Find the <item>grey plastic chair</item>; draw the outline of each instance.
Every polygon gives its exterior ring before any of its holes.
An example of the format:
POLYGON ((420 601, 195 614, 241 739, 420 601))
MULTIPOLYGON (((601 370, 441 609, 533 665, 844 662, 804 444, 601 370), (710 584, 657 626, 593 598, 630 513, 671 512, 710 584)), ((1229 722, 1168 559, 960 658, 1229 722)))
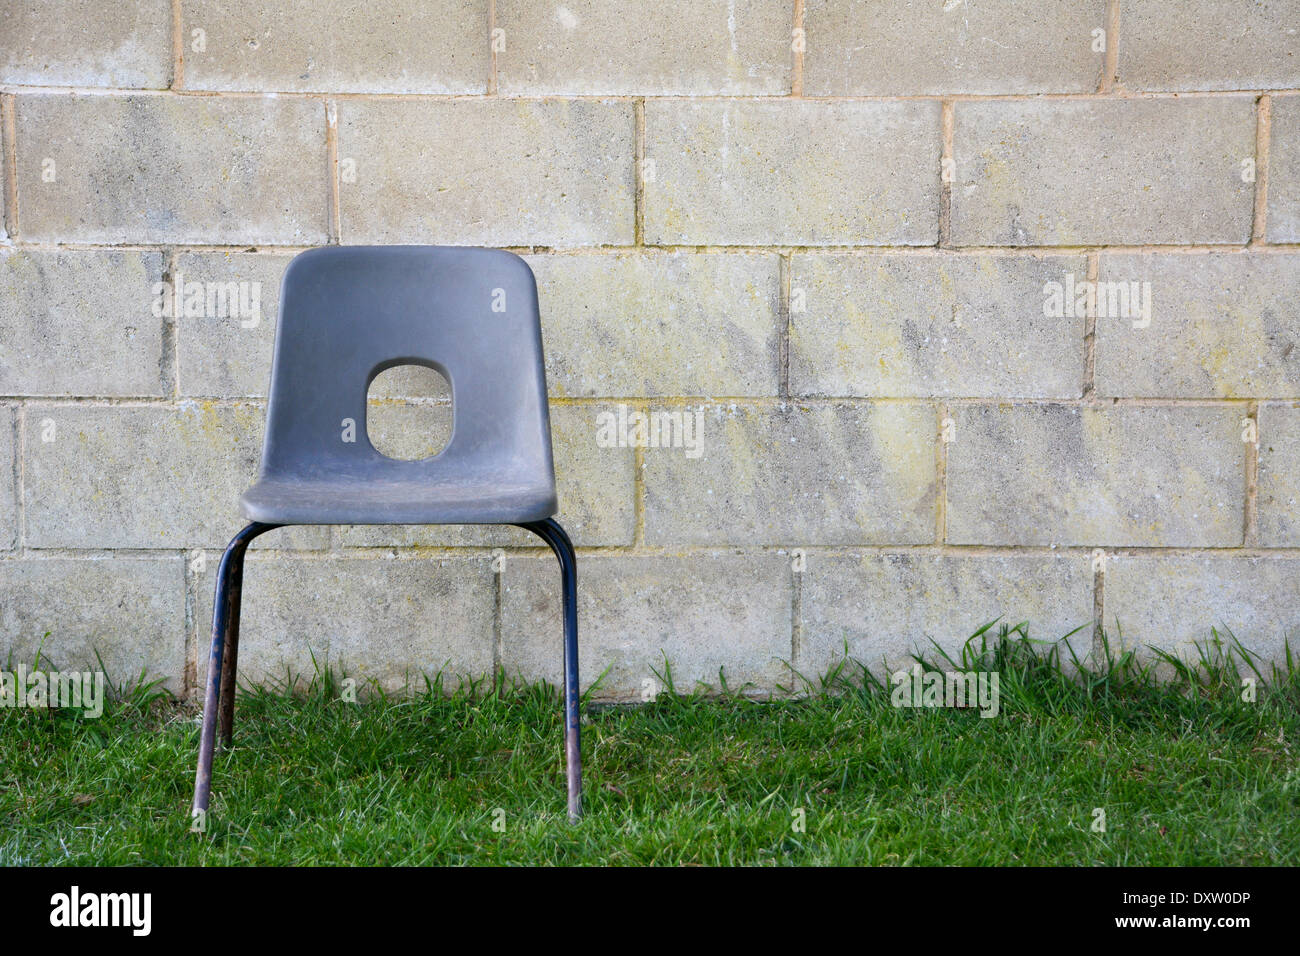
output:
POLYGON ((193 811, 200 819, 208 810, 216 736, 228 747, 232 738, 241 586, 245 550, 254 537, 279 526, 304 524, 513 524, 533 532, 549 545, 560 561, 564 612, 564 709, 569 817, 575 820, 582 814, 575 553, 567 535, 553 517, 557 509, 537 293, 533 273, 520 257, 497 250, 416 246, 319 248, 296 256, 284 272, 260 475, 241 500, 242 514, 252 522, 233 538, 220 561, 193 811), (372 446, 366 432, 367 391, 375 377, 388 368, 410 364, 434 368, 452 384, 453 430, 447 446, 436 456, 412 462, 385 457, 372 446))

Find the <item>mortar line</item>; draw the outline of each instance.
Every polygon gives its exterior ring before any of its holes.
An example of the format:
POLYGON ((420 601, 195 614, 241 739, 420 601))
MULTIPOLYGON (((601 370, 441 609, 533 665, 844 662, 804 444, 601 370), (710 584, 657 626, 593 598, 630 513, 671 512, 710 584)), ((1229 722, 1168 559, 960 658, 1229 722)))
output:
POLYGON ((9 425, 13 455, 10 478, 11 489, 15 497, 16 521, 13 550, 20 551, 23 547, 23 505, 21 467, 22 456, 21 451, 21 433, 22 429, 21 412, 21 405, 15 405, 9 408, 9 425))
MULTIPOLYGON (((1085 309, 1083 345, 1084 355, 1084 363, 1081 401, 1088 404, 1097 404, 1095 381, 1096 347, 1096 309, 1085 309)), ((1095 290, 1099 277, 1099 253, 1094 250, 1087 254, 1086 279, 1095 290)))
MULTIPOLYGON (((1116 89, 1110 93, 1045 91, 1040 93, 983 94, 979 93, 943 93, 828 95, 802 96, 809 102, 837 103, 955 102, 1066 102, 1071 101, 1100 102, 1124 100, 1192 100, 1300 93, 1300 87, 1258 86, 1227 90, 1193 90, 1173 91, 1116 89)), ((341 92, 320 90, 273 89, 212 90, 169 88, 112 88, 70 85, 38 85, 6 82, 0 84, 0 92, 24 95, 57 95, 68 94, 109 97, 199 97, 317 99, 326 93, 341 100, 423 101, 428 102, 482 101, 488 93, 341 92)), ((686 104, 704 102, 776 103, 791 97, 779 94, 682 93, 655 95, 656 100, 686 104)), ((500 96, 504 99, 539 103, 577 101, 600 102, 632 102, 643 93, 536 93, 500 96)))
POLYGON ((17 535, 17 548, 25 553, 27 546, 27 521, 25 491, 26 431, 26 405, 20 402, 16 407, 15 424, 16 433, 14 466, 16 487, 17 535))
POLYGON ((636 99, 634 106, 634 158, 635 172, 634 195, 634 247, 642 247, 644 242, 645 173, 646 153, 645 97, 636 99))
MULTIPOLYGON (((793 56, 791 82, 791 97, 802 98, 803 92, 804 51, 791 44, 793 56)), ((804 27, 804 0, 794 0, 792 39, 797 38, 802 41, 801 46, 806 47, 806 33, 804 27)))
POLYGON ((778 261, 779 270, 778 321, 779 325, 778 348, 778 394, 782 399, 790 396, 789 382, 790 337, 791 319, 790 307, 792 259, 791 253, 781 253, 778 261))
MULTIPOLYGON (((159 363, 160 384, 164 394, 175 400, 181 397, 181 385, 179 367, 179 315, 175 314, 178 310, 173 308, 165 311, 162 317, 161 340, 161 353, 159 363)), ((175 289, 175 283, 178 272, 179 252, 174 248, 164 253, 164 271, 162 280, 172 292, 172 303, 179 303, 183 298, 183 290, 175 289)))
POLYGON ((13 94, 4 94, 0 99, 0 120, 3 124, 2 134, 5 163, 4 191, 5 195, 5 226, 8 235, 12 241, 19 233, 19 212, 17 182, 16 117, 16 100, 13 94))
POLYGON ((182 696, 187 699, 194 693, 198 686, 196 659, 199 643, 197 624, 197 595, 199 583, 197 573, 190 568, 190 553, 182 550, 181 555, 184 602, 185 651, 182 673, 182 696))
MULTIPOLYGON (((645 498, 646 493, 645 482, 645 450, 640 443, 635 443, 633 450, 634 482, 633 486, 634 510, 633 548, 645 548, 646 505, 645 498)), ((639 406, 639 410, 648 417, 650 406, 647 404, 639 406)))
POLYGON ((950 417, 950 410, 947 402, 940 402, 936 407, 938 418, 938 440, 935 454, 935 545, 941 546, 946 544, 947 526, 947 512, 946 501, 947 489, 948 443, 945 439, 945 426, 950 417))
MULTIPOLYGON (((649 243, 640 247, 630 244, 610 244, 569 247, 553 247, 541 245, 503 245, 498 248, 524 255, 573 256, 625 255, 631 252, 706 255, 773 255, 783 248, 792 254, 849 257, 893 256, 1042 258, 1056 256, 1077 256, 1098 249, 1099 245, 1023 246, 963 245, 940 249, 933 244, 921 246, 878 244, 808 246, 790 243, 764 246, 745 245, 649 243)), ((234 242, 224 244, 173 242, 104 242, 73 240, 16 239, 10 244, 21 248, 56 251, 157 251, 174 248, 187 252, 253 252, 264 255, 291 255, 314 247, 293 244, 234 242)), ((1103 250, 1108 254, 1167 254, 1171 255, 1300 254, 1300 243, 1273 243, 1253 247, 1243 244, 1208 243, 1204 244, 1106 244, 1103 250)))
POLYGON ((177 90, 183 88, 184 78, 184 45, 182 0, 172 0, 171 6, 172 60, 171 64, 172 72, 168 89, 177 90))
POLYGON ((1093 572, 1093 616, 1094 622, 1091 646, 1091 654, 1094 664, 1104 660, 1105 648, 1105 549, 1096 548, 1094 554, 1100 552, 1102 559, 1094 563, 1093 572))
POLYGON ((488 33, 490 60, 488 81, 486 95, 495 97, 499 95, 499 84, 498 55, 495 45, 496 15, 496 0, 488 0, 488 33))
MULTIPOLYGON (((771 543, 755 544, 740 542, 698 544, 683 546, 582 545, 575 548, 578 553, 592 558, 726 556, 755 554, 787 556, 794 546, 821 557, 863 555, 920 555, 956 557, 1003 557, 1016 555, 1089 559, 1100 549, 1109 556, 1231 559, 1254 558, 1300 561, 1300 546, 1274 547, 1231 545, 1119 545, 1100 543, 1060 544, 966 544, 947 542, 939 546, 931 541, 919 543, 807 544, 771 543)), ((483 560, 499 547, 510 556, 552 558, 546 546, 518 545, 389 545, 355 545, 334 553, 323 548, 259 547, 248 550, 249 561, 270 560, 278 556, 313 561, 346 560, 395 561, 441 559, 483 560)), ((94 547, 30 546, 0 554, 0 562, 19 560, 111 560, 118 557, 175 558, 177 548, 98 546, 94 547)), ((204 552, 208 560, 219 559, 225 548, 214 545, 186 549, 204 552)))
POLYGON ((1267 243, 1267 206, 1268 172, 1270 152, 1269 148, 1271 132, 1271 98, 1267 93, 1260 96, 1257 102, 1257 115, 1254 201, 1250 247, 1255 248, 1267 243))
POLYGON ((495 681, 503 666, 504 656, 504 643, 502 615, 504 600, 504 565, 508 557, 502 557, 501 567, 493 570, 494 579, 493 638, 493 677, 495 681))
POLYGON ((325 101, 326 117, 326 146, 327 184, 327 243, 336 245, 341 243, 341 207, 339 173, 337 102, 332 98, 325 101))
MULTIPOLYGON (((1253 425, 1255 442, 1245 442, 1245 499, 1243 515, 1243 547, 1253 547, 1258 545, 1258 492, 1260 425, 1260 402, 1252 401, 1249 405, 1246 417, 1253 425)), ((1249 426, 1243 421, 1243 429, 1249 426)))
POLYGON ((1120 0, 1107 0, 1105 11, 1105 38, 1106 46, 1101 74, 1096 93, 1101 94, 1110 94, 1118 91, 1118 60, 1120 13, 1120 0))
POLYGON ((953 141, 955 120, 955 108, 952 99, 947 99, 942 102, 941 123, 941 168, 939 202, 939 217, 937 245, 941 250, 951 246, 951 218, 952 182, 956 177, 953 141), (951 178, 945 175, 945 168, 952 168, 951 178))
MULTIPOLYGON (((548 400, 552 407, 580 407, 597 408, 617 403, 662 406, 674 408, 699 406, 742 405, 757 408, 780 408, 793 402, 810 407, 913 405, 930 405, 943 401, 952 406, 1003 406, 1007 405, 1089 407, 1080 397, 926 395, 909 396, 825 395, 727 395, 630 396, 626 395, 587 396, 582 397, 550 396, 548 400)), ((175 396, 139 395, 128 396, 118 395, 80 396, 21 394, 0 394, 0 401, 21 401, 54 407, 121 407, 160 408, 178 410, 190 402, 201 401, 213 407, 266 409, 267 396, 221 396, 194 394, 175 396)), ((1258 396, 1224 397, 1147 396, 1139 397, 1101 397, 1095 404, 1099 407, 1175 407, 1246 408, 1251 401, 1300 402, 1300 395, 1262 395, 1258 396)), ((382 400, 393 405, 447 406, 447 399, 404 398, 382 400)))
POLYGON ((791 584, 791 649, 790 668, 792 672, 790 677, 792 697, 798 695, 797 684, 805 650, 802 623, 802 581, 803 573, 795 570, 792 559, 790 564, 791 584))

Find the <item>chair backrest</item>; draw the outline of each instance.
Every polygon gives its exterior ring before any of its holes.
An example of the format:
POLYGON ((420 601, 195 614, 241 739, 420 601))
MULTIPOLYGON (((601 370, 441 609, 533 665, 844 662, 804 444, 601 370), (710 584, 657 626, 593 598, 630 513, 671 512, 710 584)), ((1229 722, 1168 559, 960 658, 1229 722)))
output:
POLYGON ((322 247, 297 255, 283 276, 261 470, 262 477, 313 481, 338 478, 455 480, 461 476, 496 474, 505 482, 554 483, 538 300, 534 275, 521 257, 503 251, 473 248, 417 246, 322 247), (387 458, 374 448, 366 433, 367 393, 374 378, 388 368, 408 364, 432 367, 450 381, 453 407, 452 435, 444 449, 432 458, 410 461, 387 458))

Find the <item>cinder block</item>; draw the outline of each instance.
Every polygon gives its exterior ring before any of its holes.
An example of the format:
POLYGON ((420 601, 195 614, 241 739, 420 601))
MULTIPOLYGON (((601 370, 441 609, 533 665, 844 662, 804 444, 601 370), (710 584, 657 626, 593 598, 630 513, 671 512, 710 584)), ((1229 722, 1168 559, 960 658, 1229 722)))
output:
POLYGON ((186 657, 185 584, 182 558, 175 555, 135 555, 106 558, 25 557, 0 560, 0 660, 32 669, 39 649, 43 670, 100 670, 96 654, 102 659, 106 685, 134 684, 144 671, 146 680, 164 678, 167 689, 180 693, 186 657))
POLYGON ((1233 407, 1082 407, 1058 405, 996 406, 954 407, 947 468, 947 541, 958 544, 1098 546, 1227 547, 1242 545, 1244 497, 1244 446, 1241 439, 1241 410, 1233 407))
POLYGON ((504 33, 504 48, 498 52, 499 89, 504 95, 756 95, 789 93, 792 62, 792 11, 788 5, 755 0, 697 0, 687 3, 647 4, 632 0, 567 0, 563 3, 498 0, 494 22, 504 33))
MULTIPOLYGON (((630 545, 633 540, 635 516, 634 451, 629 447, 602 447, 598 442, 599 416, 611 406, 552 406, 551 411, 552 443, 560 510, 557 517, 577 546, 630 545)), ((344 545, 377 547, 412 546, 545 547, 544 543, 529 532, 505 526, 360 526, 339 529, 339 542, 344 545)), ((430 433, 438 423, 436 412, 428 411, 430 433)))
POLYGON ((197 51, 191 38, 185 51, 184 87, 203 90, 312 91, 355 93, 387 93, 458 94, 486 92, 490 64, 487 0, 371 0, 363 5, 337 0, 307 4, 266 4, 253 0, 187 0, 183 7, 185 37, 192 38, 195 30, 203 30, 203 49, 197 51))
POLYGON ((1120 6, 1118 80, 1127 89, 1165 91, 1278 89, 1300 87, 1300 4, 1294 0, 1125 0, 1120 6))
POLYGON ((533 256, 527 260, 537 276, 546 350, 548 386, 554 395, 589 397, 685 396, 776 396, 779 386, 779 261, 775 255, 652 253, 643 254, 533 256))
POLYGON ((156 286, 162 279, 164 263, 161 253, 130 251, 52 251, 0 247, 0 394, 35 396, 71 395, 90 396, 156 396, 164 394, 163 359, 163 317, 153 308, 156 286))
MULTIPOLYGON (((186 402, 178 408, 156 405, 28 405, 24 412, 23 456, 26 544, 34 548, 222 548, 245 522, 238 510, 238 498, 255 478, 264 418, 263 408, 252 405, 224 406, 186 402)), ((322 530, 275 531, 300 547, 320 546, 322 530)))
POLYGON ((1300 96, 1279 96, 1271 99, 1271 126, 1266 223, 1267 241, 1278 243, 1300 243, 1300 96))
POLYGON ((645 107, 646 161, 644 195, 644 240, 651 244, 770 245, 930 245, 938 240, 941 107, 937 101, 880 102, 750 101, 691 101, 649 100, 645 107))
POLYGON ((634 118, 630 101, 513 101, 509 100, 397 101, 347 100, 338 107, 341 228, 346 242, 405 242, 442 244, 579 246, 632 243, 634 236, 634 118))
MULTIPOLYGON (((1105 577, 1105 609, 1108 634, 1117 643, 1149 653, 1150 646, 1190 659, 1198 657, 1197 644, 1205 648, 1215 628, 1225 645, 1233 645, 1228 632, 1265 661, 1255 663, 1267 677, 1268 661, 1283 663, 1288 641, 1293 651, 1300 645, 1300 561, 1292 557, 1250 557, 1242 555, 1108 555, 1105 577)), ((1246 665, 1238 664, 1245 677, 1251 673, 1246 665)))
POLYGON ((182 301, 185 306, 176 319, 177 357, 180 392, 184 396, 226 398, 265 397, 268 391, 275 330, 279 312, 280 281, 292 254, 215 253, 181 253, 176 260, 177 275, 170 277, 173 290, 179 282, 203 294, 182 301))
MULTIPOLYGON (((363 688, 372 679, 387 691, 423 691, 423 676, 443 671, 449 689, 455 689, 458 679, 490 676, 494 657, 495 578, 488 557, 459 557, 384 559, 330 556, 312 557, 263 551, 246 560, 240 626, 239 683, 262 684, 311 679, 318 665, 342 669, 363 688)), ((214 555, 197 584, 195 662, 201 681, 207 667, 217 563, 214 555)))
MULTIPOLYGON (((1025 621, 1034 640, 1056 641, 1079 629, 1067 642, 1081 660, 1088 654, 1092 638, 1093 577, 1089 555, 987 554, 964 556, 898 552, 834 554, 807 553, 801 580, 801 651, 796 667, 813 684, 846 656, 870 669, 879 678, 912 665, 912 653, 940 662, 937 646, 958 662, 965 642, 982 626, 995 620, 1013 627, 1025 621)), ((1066 662, 1072 659, 1065 643, 1059 651, 1066 662)))
POLYGON ((958 2, 918 4, 908 0, 878 0, 868 3, 834 0, 806 0, 803 18, 807 48, 804 58, 804 94, 809 95, 1027 94, 1092 92, 1096 88, 1105 52, 1094 52, 1092 31, 1105 26, 1105 0, 1070 0, 1045 5, 1034 0, 1006 0, 993 4, 958 2))
POLYGON ((17 469, 15 441, 16 417, 13 407, 0 405, 0 551, 12 549, 17 546, 18 534, 17 485, 17 469))
MULTIPOLYGON (((838 545, 930 542, 934 539, 936 414, 932 407, 923 404, 813 405, 794 403, 773 408, 731 404, 651 409, 651 413, 683 412, 682 423, 694 426, 695 447, 648 447, 645 451, 645 515, 647 544, 668 547, 695 545, 838 545)), ((638 437, 630 424, 623 434, 638 437)))
POLYGON ((18 85, 135 88, 164 88, 169 85, 172 71, 171 6, 169 0, 135 0, 130 3, 88 3, 83 0, 10 0, 0 21, 0 82, 18 85))
POLYGON ((1300 408, 1293 404, 1262 404, 1259 411, 1258 434, 1259 439, 1258 460, 1257 515, 1258 543, 1264 547, 1300 547, 1300 408))
POLYGON ((324 106, 308 99, 282 98, 132 95, 33 94, 16 97, 17 176, 23 238, 48 241, 313 245, 326 240, 327 193, 324 106))
POLYGON ((1300 397, 1300 367, 1292 353, 1300 336, 1300 256, 1251 253, 1125 255, 1102 253, 1098 278, 1106 284, 1104 298, 1099 291, 1095 377, 1099 395, 1129 397, 1300 397), (1150 301, 1149 316, 1133 304, 1150 301), (1129 308, 1125 310, 1119 293, 1128 294, 1129 308))
MULTIPOLYGON (((673 556, 590 555, 579 560, 580 685, 586 690, 602 677, 594 698, 637 700, 669 690, 664 679, 670 674, 677 693, 690 693, 702 682, 719 691, 723 678, 731 691, 771 692, 789 684, 791 597, 789 562, 785 556, 770 553, 738 552, 673 556)), ((550 557, 507 558, 503 578, 502 615, 503 664, 509 675, 531 682, 543 680, 558 685, 562 679, 563 624, 559 575, 554 558, 550 557)))
POLYGON ((983 397, 1076 398, 1082 394, 1084 318, 1049 317, 1041 307, 1047 282, 1063 283, 1067 274, 1086 277, 1086 261, 1082 256, 852 255, 811 255, 792 257, 789 378, 791 392, 798 395, 912 397, 949 396, 983 397))
POLYGON ((1251 233, 1254 184, 1242 180, 1242 161, 1255 158, 1254 98, 1244 95, 1185 99, 1054 100, 957 102, 954 115, 955 180, 952 187, 951 236, 955 245, 1058 245, 1192 243, 1246 243, 1251 233))

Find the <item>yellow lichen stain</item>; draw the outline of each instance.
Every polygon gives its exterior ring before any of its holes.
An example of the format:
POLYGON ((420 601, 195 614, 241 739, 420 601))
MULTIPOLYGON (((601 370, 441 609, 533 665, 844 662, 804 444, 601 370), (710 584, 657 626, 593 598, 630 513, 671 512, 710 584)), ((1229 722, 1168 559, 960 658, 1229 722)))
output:
MULTIPOLYGON (((1241 342, 1259 341, 1264 338, 1257 311, 1250 308, 1230 308, 1223 314, 1196 314, 1190 318, 1192 341, 1203 343, 1201 367, 1207 374, 1218 398, 1237 397, 1237 390, 1232 385, 1242 379, 1245 370, 1240 364, 1243 353, 1241 342)), ((1254 355, 1254 351, 1249 349, 1244 352, 1248 356, 1254 355)))

